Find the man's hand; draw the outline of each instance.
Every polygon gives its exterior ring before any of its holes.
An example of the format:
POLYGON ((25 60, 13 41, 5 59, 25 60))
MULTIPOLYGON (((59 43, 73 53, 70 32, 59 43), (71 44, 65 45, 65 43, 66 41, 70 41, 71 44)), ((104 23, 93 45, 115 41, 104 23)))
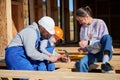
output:
POLYGON ((50 57, 55 56, 51 53, 46 54, 50 57))
POLYGON ((56 56, 50 56, 50 61, 52 62, 56 62, 58 59, 58 57, 56 56))
POLYGON ((64 57, 60 59, 62 60, 60 61, 68 63, 71 62, 70 58, 64 57))
POLYGON ((88 46, 88 41, 87 40, 83 40, 79 42, 79 46, 82 48, 84 48, 88 46))

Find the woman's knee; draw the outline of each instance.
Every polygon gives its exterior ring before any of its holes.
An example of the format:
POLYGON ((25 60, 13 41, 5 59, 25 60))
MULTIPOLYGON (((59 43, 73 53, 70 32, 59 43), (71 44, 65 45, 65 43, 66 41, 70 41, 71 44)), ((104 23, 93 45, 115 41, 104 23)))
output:
POLYGON ((108 42, 112 43, 112 39, 110 35, 105 35, 101 38, 100 43, 103 44, 101 43, 105 44, 103 43, 108 42))
POLYGON ((112 40, 111 36, 109 35, 105 35, 100 39, 111 39, 112 40))

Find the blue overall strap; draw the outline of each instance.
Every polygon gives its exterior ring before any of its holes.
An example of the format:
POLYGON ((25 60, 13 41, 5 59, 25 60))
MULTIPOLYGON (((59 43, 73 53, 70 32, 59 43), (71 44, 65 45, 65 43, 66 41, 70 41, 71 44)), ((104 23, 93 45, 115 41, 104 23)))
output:
MULTIPOLYGON (((47 65, 47 70, 50 71, 54 71, 55 69, 55 64, 52 62, 48 62, 47 65)), ((48 44, 46 50, 47 48, 47 51, 53 54, 54 48, 56 46, 51 45, 50 41, 48 39, 48 44)))
POLYGON ((47 47, 46 48, 48 52, 53 53, 54 49, 55 46, 53 46, 51 45, 49 40, 48 39, 47 47))
POLYGON ((40 33, 36 28, 37 38, 35 46, 37 48, 39 48, 40 42, 41 41, 40 38, 40 33))

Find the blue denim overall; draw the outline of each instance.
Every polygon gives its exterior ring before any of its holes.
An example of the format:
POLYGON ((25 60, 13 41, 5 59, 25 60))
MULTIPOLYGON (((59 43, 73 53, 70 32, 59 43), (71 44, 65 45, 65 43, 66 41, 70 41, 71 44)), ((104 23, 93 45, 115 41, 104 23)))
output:
MULTIPOLYGON (((25 51, 24 46, 14 46, 12 47, 8 47, 5 49, 6 53, 5 56, 5 60, 7 67, 11 70, 40 70, 38 69, 40 62, 41 64, 41 61, 33 60, 27 56, 25 51)), ((38 30, 36 30, 37 36, 39 38, 37 38, 35 47, 37 48, 40 41, 40 34, 38 30)))

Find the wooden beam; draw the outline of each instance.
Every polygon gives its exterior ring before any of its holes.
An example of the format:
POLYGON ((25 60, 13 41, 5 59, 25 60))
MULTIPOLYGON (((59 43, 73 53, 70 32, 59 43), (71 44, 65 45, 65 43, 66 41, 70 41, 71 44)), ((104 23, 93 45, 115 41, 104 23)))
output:
POLYGON ((79 47, 55 47, 56 52, 60 53, 64 53, 65 52, 60 50, 65 50, 69 52, 70 53, 79 53, 78 50, 79 47))
MULTIPOLYGON (((73 16, 74 21, 74 38, 75 42, 79 42, 78 41, 80 38, 80 36, 75 36, 75 35, 79 35, 79 33, 80 27, 77 26, 79 26, 77 22, 77 20, 75 20, 75 16, 73 16)), ((76 15, 77 5, 78 4, 78 0, 73 0, 73 15, 76 15)))
POLYGON ((57 69, 53 72, 71 72, 71 69, 63 68, 58 68, 60 69, 57 69))
POLYGON ((5 0, 6 2, 6 11, 7 23, 7 31, 8 43, 10 42, 12 38, 12 33, 11 35, 12 31, 12 20, 11 7, 11 0, 5 0))
MULTIPOLYGON (((58 62, 60 63, 55 63, 56 68, 64 68, 71 69, 75 69, 75 61, 73 61, 69 63, 64 63, 58 62)), ((120 70, 120 56, 113 56, 112 60, 109 61, 109 62, 113 67, 115 70, 120 70)), ((101 62, 97 62, 99 63, 92 64, 90 68, 91 69, 101 69, 101 62)))
POLYGON ((44 16, 43 4, 43 0, 38 0, 34 1, 34 9, 35 13, 34 11, 35 17, 35 21, 38 22, 38 20, 44 16))
MULTIPOLYGON (((55 47, 56 52, 60 53, 64 53, 65 52, 60 50, 65 50, 69 52, 71 54, 75 54, 73 55, 78 54, 79 54, 78 49, 80 47, 55 47)), ((113 54, 116 55, 120 55, 120 48, 114 48, 113 54)), ((86 54, 86 53, 85 52, 85 54, 86 54)))
POLYGON ((65 35, 65 39, 64 37, 66 43, 69 43, 70 41, 70 20, 69 7, 69 0, 63 0, 64 2, 64 13, 61 15, 64 15, 63 20, 64 18, 64 30, 63 31, 67 34, 63 34, 65 35))
POLYGON ((34 12, 35 9, 34 0, 27 0, 29 1, 29 5, 30 13, 29 12, 30 16, 30 24, 34 22, 35 20, 35 10, 34 12))
POLYGON ((37 4, 38 3, 36 11, 37 15, 35 16, 38 16, 37 21, 41 18, 43 17, 43 0, 37 0, 37 4))
POLYGON ((53 0, 50 2, 51 6, 51 16, 54 20, 57 27, 58 25, 58 8, 57 1, 59 0, 53 0))
POLYGON ((46 6, 47 16, 51 16, 51 5, 53 4, 50 4, 51 0, 46 0, 46 6))
POLYGON ((22 4, 23 6, 23 13, 24 23, 24 27, 28 26, 29 24, 29 17, 28 4, 28 0, 23 0, 22 4))
POLYGON ((23 9, 23 3, 21 2, 12 1, 12 18, 13 22, 15 25, 16 26, 12 26, 16 28, 17 32, 21 31, 24 27, 24 20, 23 15, 24 17, 23 12, 24 12, 23 9))
POLYGON ((0 0, 0 56, 4 56, 5 51, 4 53, 5 50, 4 50, 7 45, 7 43, 8 45, 12 38, 12 24, 11 11, 11 0, 0 0))
POLYGON ((120 74, 110 74, 96 73, 87 73, 73 72, 54 72, 40 71, 28 71, 14 70, 0 70, 0 77, 5 78, 10 78, 8 77, 13 78, 27 78, 31 80, 42 80, 40 79, 45 80, 97 80, 95 79, 100 80, 119 80, 120 78, 120 74))
MULTIPOLYGON (((75 61, 71 61, 70 63, 65 63, 59 62, 55 63, 56 68, 62 68, 71 69, 75 69, 75 61)), ((113 68, 116 70, 120 70, 120 56, 114 55, 112 59, 112 61, 111 59, 109 63, 113 66, 113 68)), ((6 67, 5 60, 4 62, 4 57, 0 57, 0 67, 6 67)), ((93 68, 92 66, 92 69, 102 69, 100 68, 101 64, 102 63, 95 63, 93 68)), ((78 58, 78 60, 79 60, 79 59, 78 58)))

